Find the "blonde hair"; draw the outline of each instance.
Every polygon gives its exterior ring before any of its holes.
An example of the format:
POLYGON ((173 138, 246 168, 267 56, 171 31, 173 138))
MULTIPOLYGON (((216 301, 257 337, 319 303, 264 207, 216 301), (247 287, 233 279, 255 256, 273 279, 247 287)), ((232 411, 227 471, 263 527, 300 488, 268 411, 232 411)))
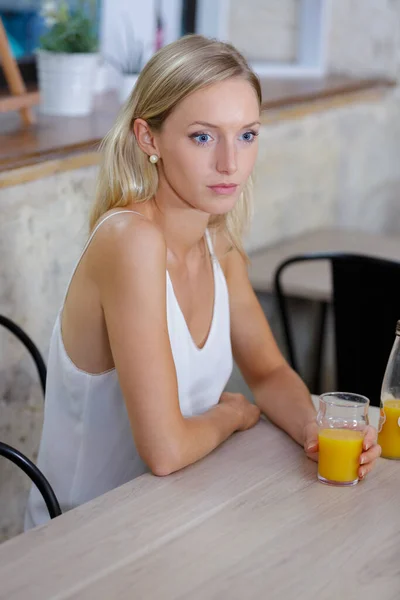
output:
MULTIPOLYGON (((98 180, 95 200, 90 217, 91 231, 100 217, 109 210, 118 207, 124 207, 131 202, 145 202, 155 196, 158 186, 158 172, 156 167, 149 162, 147 154, 140 149, 133 131, 133 123, 136 118, 144 118, 152 131, 160 131, 165 120, 179 102, 192 93, 211 84, 235 77, 240 77, 248 81, 254 89, 261 106, 261 90, 258 78, 248 65, 245 59, 232 45, 198 35, 188 35, 164 47, 152 57, 141 72, 135 87, 129 99, 121 110, 115 124, 101 144, 102 158, 98 180)), ((209 224, 211 228, 224 230, 230 244, 245 256, 242 241, 242 234, 250 220, 252 209, 252 178, 250 177, 234 208, 227 214, 211 217, 209 224)))

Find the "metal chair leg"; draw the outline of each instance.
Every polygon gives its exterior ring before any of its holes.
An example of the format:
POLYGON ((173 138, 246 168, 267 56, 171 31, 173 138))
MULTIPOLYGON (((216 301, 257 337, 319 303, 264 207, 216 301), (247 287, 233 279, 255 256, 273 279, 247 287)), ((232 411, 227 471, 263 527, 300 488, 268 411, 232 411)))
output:
POLYGON ((314 373, 312 378, 313 386, 312 390, 316 395, 321 393, 322 370, 324 349, 324 341, 328 303, 322 300, 319 307, 319 312, 317 326, 317 340, 315 360, 314 369, 314 373))

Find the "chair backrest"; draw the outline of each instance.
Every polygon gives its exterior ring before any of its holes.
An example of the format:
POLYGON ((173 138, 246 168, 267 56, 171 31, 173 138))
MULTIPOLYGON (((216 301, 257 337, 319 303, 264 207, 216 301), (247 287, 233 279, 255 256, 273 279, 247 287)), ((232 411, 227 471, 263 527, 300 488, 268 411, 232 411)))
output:
MULTIPOLYGON (((61 515, 61 510, 57 499, 53 490, 48 481, 43 474, 33 462, 28 459, 25 455, 15 448, 0 441, 0 455, 14 463, 27 474, 40 491, 48 509, 51 518, 61 515)), ((38 373, 43 393, 45 395, 46 381, 46 365, 40 352, 32 340, 20 326, 7 317, 0 315, 0 324, 14 334, 24 345, 34 360, 38 373)))
POLYGON ((33 341, 20 326, 4 315, 0 315, 0 324, 14 334, 24 345, 33 358, 37 369, 43 392, 45 395, 46 379, 46 366, 42 356, 39 350, 33 341))
POLYGON ((328 260, 331 265, 333 293, 333 304, 335 329, 336 379, 337 388, 343 391, 352 391, 366 395, 370 400, 372 405, 379 405, 382 380, 393 342, 396 323, 400 316, 400 261, 396 262, 363 255, 336 253, 320 253, 295 256, 284 261, 278 268, 275 275, 275 287, 283 323, 285 335, 293 364, 296 367, 291 328, 289 323, 286 302, 282 288, 281 277, 285 268, 291 264, 305 261, 328 260))
POLYGON ((48 481, 43 474, 34 463, 31 462, 26 456, 16 449, 0 441, 0 455, 8 459, 15 464, 26 473, 37 487, 43 498, 49 512, 50 518, 52 519, 62 514, 58 501, 52 488, 48 481))

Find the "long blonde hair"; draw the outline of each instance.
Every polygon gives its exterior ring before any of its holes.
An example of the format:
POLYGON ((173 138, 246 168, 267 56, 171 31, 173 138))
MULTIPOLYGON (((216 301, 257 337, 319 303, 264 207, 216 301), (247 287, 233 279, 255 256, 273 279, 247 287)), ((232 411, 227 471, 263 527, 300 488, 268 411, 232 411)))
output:
MULTIPOLYGON (((248 65, 245 59, 232 45, 198 35, 188 35, 164 47, 152 57, 141 72, 135 87, 130 97, 119 113, 116 123, 104 139, 101 146, 102 158, 98 180, 95 200, 90 217, 91 231, 100 217, 110 209, 127 206, 131 202, 145 202, 155 196, 158 185, 158 171, 138 145, 133 129, 133 123, 136 118, 142 118, 147 122, 152 131, 160 131, 165 120, 178 103, 193 92, 211 84, 235 77, 242 77, 253 86, 261 106, 261 90, 258 78, 248 65)), ((209 227, 223 230, 231 245, 245 255, 242 243, 242 234, 249 222, 252 210, 252 181, 251 176, 234 208, 226 214, 211 217, 209 227)))

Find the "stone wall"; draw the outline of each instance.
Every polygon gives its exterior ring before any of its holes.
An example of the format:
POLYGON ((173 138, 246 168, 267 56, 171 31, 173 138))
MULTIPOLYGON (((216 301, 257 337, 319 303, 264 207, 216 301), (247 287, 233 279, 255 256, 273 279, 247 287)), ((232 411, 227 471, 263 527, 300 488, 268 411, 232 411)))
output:
POLYGON ((372 232, 400 233, 400 171, 397 166, 400 147, 400 88, 393 88, 382 100, 375 102, 358 102, 340 108, 314 113, 301 119, 283 120, 263 128, 260 134, 259 158, 256 173, 255 214, 246 247, 249 251, 319 226, 336 224, 372 232))
POLYGON ((328 71, 333 72, 346 73, 357 76, 378 76, 398 78, 400 73, 400 0, 332 0, 331 7, 328 47, 328 71))
MULTIPOLYGON (((86 237, 88 208, 92 199, 96 167, 62 173, 42 180, 0 190, 0 314, 8 316, 21 325, 37 344, 46 359, 52 327, 74 265, 86 237)), ((0 439, 16 447, 35 460, 41 432, 43 416, 43 396, 33 364, 24 347, 10 334, 1 327, 0 334, 0 439)), ((16 467, 7 461, 0 459, 0 541, 17 534, 21 529, 29 482, 28 478, 16 467)))

